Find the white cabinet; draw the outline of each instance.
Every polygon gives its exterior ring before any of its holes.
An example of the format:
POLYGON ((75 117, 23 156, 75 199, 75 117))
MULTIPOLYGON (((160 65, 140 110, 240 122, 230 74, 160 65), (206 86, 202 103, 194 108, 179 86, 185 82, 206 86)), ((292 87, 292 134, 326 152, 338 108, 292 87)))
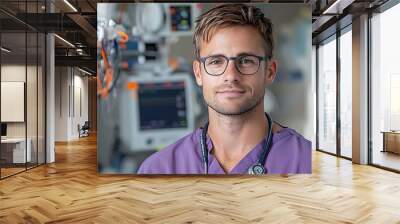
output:
POLYGON ((32 160, 32 155, 31 151, 32 146, 32 142, 30 138, 29 137, 25 143, 25 138, 9 138, 5 139, 2 139, 1 142, 2 145, 7 145, 7 147, 12 147, 12 162, 15 163, 20 163, 31 162, 32 160), (27 142, 27 146, 26 148, 27 150, 25 152, 25 145, 27 142))

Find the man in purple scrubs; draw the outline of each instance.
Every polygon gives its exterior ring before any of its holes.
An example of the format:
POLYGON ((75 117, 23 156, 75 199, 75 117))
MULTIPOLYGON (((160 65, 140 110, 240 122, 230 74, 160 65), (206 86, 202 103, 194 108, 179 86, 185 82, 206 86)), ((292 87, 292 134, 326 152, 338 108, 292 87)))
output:
POLYGON ((193 39, 196 50, 196 59, 193 63, 193 68, 197 84, 202 87, 205 102, 208 106, 209 121, 208 130, 198 129, 169 146, 146 159, 139 169, 138 174, 247 174, 256 164, 260 165, 262 173, 272 174, 311 173, 311 143, 294 130, 270 121, 264 112, 264 100, 265 89, 275 80, 277 65, 276 60, 272 59, 273 43, 272 25, 259 8, 242 4, 228 4, 218 6, 203 14, 198 18, 193 39), (203 148, 201 139, 202 131, 204 135, 203 148))

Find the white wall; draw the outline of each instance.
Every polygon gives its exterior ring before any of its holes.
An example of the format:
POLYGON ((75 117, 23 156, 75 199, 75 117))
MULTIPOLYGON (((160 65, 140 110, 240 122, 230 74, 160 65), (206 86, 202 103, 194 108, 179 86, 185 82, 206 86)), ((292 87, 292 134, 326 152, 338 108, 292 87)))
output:
POLYGON ((74 81, 74 105, 74 109, 75 113, 73 113, 74 116, 72 120, 72 128, 71 132, 72 136, 78 137, 78 130, 77 128, 78 124, 83 125, 85 121, 88 121, 88 78, 86 77, 80 76, 84 74, 79 71, 78 75, 76 75, 77 70, 75 70, 74 81))
POLYGON ((55 136, 55 141, 67 141, 79 138, 78 128, 78 124, 83 125, 88 119, 88 78, 83 76, 84 74, 75 68, 69 67, 56 67, 56 75, 55 108, 56 129, 55 136))
POLYGON ((68 106, 69 108, 68 101, 69 99, 68 94, 69 78, 68 73, 69 69, 66 67, 56 67, 55 70, 55 141, 68 141, 68 128, 67 123, 69 114, 68 113, 68 106))
MULTIPOLYGON (((1 68, 1 81, 20 81, 25 82, 25 72, 26 74, 25 68, 26 70, 25 65, 2 65, 1 68)), ((29 65, 28 68, 29 70, 29 65)))
MULTIPOLYGON (((29 86, 36 86, 36 80, 32 80, 31 75, 36 75, 36 67, 32 66, 28 66, 15 64, 11 64, 7 65, 1 65, 1 82, 26 82, 25 78, 27 71, 28 75, 28 80, 29 86)), ((28 136, 35 131, 35 137, 36 135, 36 121, 37 117, 35 112, 36 112, 37 103, 36 100, 36 88, 27 88, 27 106, 31 108, 27 108, 28 132, 28 136)), ((26 122, 7 122, 7 137, 25 137, 25 130, 26 122)), ((1 110, 6 110, 10 108, 1 108, 1 110)), ((6 97, 5 95, 1 97, 6 97)))
MULTIPOLYGON (((44 163, 44 159, 45 141, 44 137, 45 133, 44 127, 45 123, 44 112, 44 91, 45 93, 43 80, 44 76, 41 66, 36 67, 31 65, 25 66, 25 64, 5 64, 1 66, 1 78, 2 82, 22 82, 26 83, 26 107, 24 102, 22 108, 18 108, 19 112, 24 114, 26 111, 26 120, 21 122, 7 122, 7 137, 12 138, 24 138, 25 134, 29 140, 32 154, 32 161, 35 162, 37 157, 40 163, 44 163)), ((14 109, 3 105, 1 109, 2 112, 17 113, 17 111, 6 111, 14 109)), ((2 95, 2 98, 8 98, 7 95, 2 95)), ((4 94, 4 89, 2 89, 2 93, 4 94)))
MULTIPOLYGON (((21 82, 25 82, 26 69, 25 65, 19 65, 17 64, 13 65, 9 64, 11 65, 2 65, 1 68, 1 81, 4 82, 8 82, 8 81, 12 82, 16 81, 21 82)), ((25 137, 25 123, 23 122, 12 122, 7 124, 7 136, 10 137, 25 137)), ((7 108, 1 108, 1 110, 7 110, 7 108)), ((29 66, 27 70, 30 70, 29 66)), ((2 98, 4 97, 3 95, 2 98)))

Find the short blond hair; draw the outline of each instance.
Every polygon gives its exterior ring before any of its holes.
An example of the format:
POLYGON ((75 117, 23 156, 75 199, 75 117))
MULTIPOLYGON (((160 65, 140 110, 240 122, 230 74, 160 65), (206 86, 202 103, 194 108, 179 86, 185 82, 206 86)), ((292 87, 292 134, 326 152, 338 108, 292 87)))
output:
POLYGON ((273 50, 274 44, 272 26, 270 19, 266 18, 260 8, 244 4, 222 4, 204 13, 197 18, 193 39, 193 43, 195 47, 195 55, 197 59, 200 57, 200 51, 201 43, 210 41, 215 31, 219 29, 234 26, 251 26, 257 29, 263 38, 266 55, 270 59, 273 55, 273 50))

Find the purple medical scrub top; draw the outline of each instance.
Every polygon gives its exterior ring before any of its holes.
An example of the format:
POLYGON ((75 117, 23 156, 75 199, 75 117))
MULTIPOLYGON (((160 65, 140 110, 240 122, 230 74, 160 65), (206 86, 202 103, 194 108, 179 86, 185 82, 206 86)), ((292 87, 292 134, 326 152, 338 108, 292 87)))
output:
MULTIPOLYGON (((141 165, 137 174, 204 174, 204 167, 201 154, 200 139, 201 129, 196 129, 195 131, 147 158, 141 165)), ((265 166, 269 174, 311 174, 311 142, 306 139, 294 130, 289 128, 284 128, 277 133, 273 133, 271 149, 266 161, 265 166)), ((264 146, 266 139, 265 137, 261 142, 252 149, 228 174, 247 174, 249 167, 257 163, 264 146)), ((209 174, 225 174, 225 172, 215 157, 209 152, 212 147, 212 141, 207 134, 207 148, 209 149, 208 158, 209 174)))

